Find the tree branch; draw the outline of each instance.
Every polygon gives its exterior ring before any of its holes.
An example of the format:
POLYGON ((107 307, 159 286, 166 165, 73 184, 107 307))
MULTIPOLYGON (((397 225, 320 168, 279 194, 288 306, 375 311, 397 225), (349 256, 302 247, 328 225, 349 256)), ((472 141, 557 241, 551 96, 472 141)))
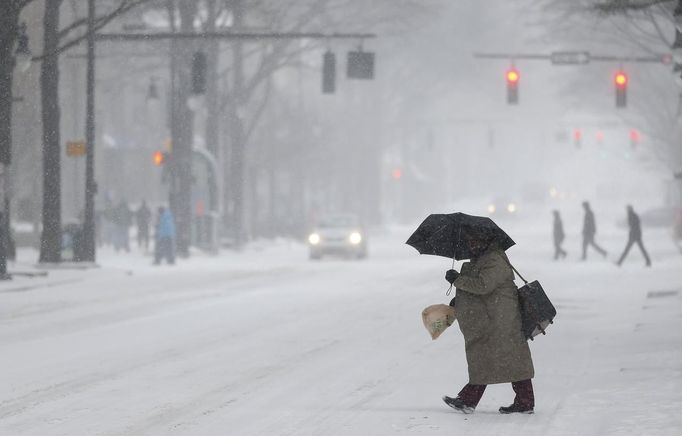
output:
POLYGON ((623 14, 633 10, 638 11, 644 10, 656 5, 672 2, 674 0, 645 0, 641 1, 623 0, 610 0, 594 5, 593 9, 598 12, 606 15, 613 14, 623 14))
MULTIPOLYGON (((151 0, 121 0, 121 2, 115 9, 108 13, 95 18, 94 32, 100 30, 116 18, 151 0)), ((73 39, 58 47, 56 50, 33 57, 31 61, 40 61, 47 57, 60 54, 79 44, 87 38, 88 32, 85 33, 73 39)), ((82 18, 75 21, 70 25, 60 31, 58 35, 60 40, 76 29, 87 25, 87 18, 82 18)))
POLYGON ((247 127, 245 135, 245 141, 248 142, 257 126, 270 98, 270 93, 272 85, 272 79, 270 78, 265 82, 265 87, 262 98, 256 110, 251 118, 251 124, 247 127))

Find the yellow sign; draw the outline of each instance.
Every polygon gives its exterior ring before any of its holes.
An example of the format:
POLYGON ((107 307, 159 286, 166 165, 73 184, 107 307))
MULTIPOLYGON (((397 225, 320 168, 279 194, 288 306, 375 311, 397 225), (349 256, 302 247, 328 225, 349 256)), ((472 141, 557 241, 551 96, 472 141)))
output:
POLYGON ((84 141, 70 141, 66 143, 66 152, 67 156, 73 157, 82 156, 86 155, 86 145, 84 141))

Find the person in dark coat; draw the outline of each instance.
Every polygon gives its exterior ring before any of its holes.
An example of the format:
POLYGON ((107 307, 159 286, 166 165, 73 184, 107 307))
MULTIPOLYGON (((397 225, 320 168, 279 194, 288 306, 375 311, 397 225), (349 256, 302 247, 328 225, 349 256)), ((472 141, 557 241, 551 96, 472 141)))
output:
POLYGON ((623 253, 622 254, 617 263, 618 266, 621 266, 624 260, 632 246, 635 242, 639 247, 645 259, 645 263, 647 267, 651 267, 651 261, 647 252, 643 244, 641 225, 639 217, 634 211, 633 207, 628 204, 626 208, 629 228, 629 235, 627 243, 623 253))
POLYGON ((174 216, 169 208, 159 207, 158 212, 157 222, 155 235, 156 239, 155 244, 155 259, 154 264, 158 265, 164 257, 170 265, 175 264, 175 245, 176 233, 174 216))
POLYGON ((137 237, 138 247, 144 248, 145 252, 148 250, 149 238, 149 228, 151 217, 151 212, 147 206, 145 201, 143 200, 142 204, 135 214, 136 218, 137 230, 137 237))
POLYGON ((517 287, 514 283, 514 275, 505 252, 494 244, 486 245, 476 241, 465 241, 474 255, 469 261, 463 264, 460 273, 453 269, 446 272, 446 280, 456 287, 456 295, 451 303, 454 307, 460 329, 464 337, 469 376, 469 381, 454 399, 444 395, 443 400, 453 409, 465 413, 473 413, 488 384, 511 383, 516 395, 513 404, 499 409, 500 413, 533 413, 535 402, 531 380, 534 376, 534 369, 530 350, 522 331, 517 287))
POLYGON ((585 211, 582 233, 583 238, 582 249, 582 260, 586 260, 587 256, 587 247, 591 245, 595 250, 605 257, 607 256, 607 252, 596 243, 594 239, 596 232, 596 223, 594 214, 590 207, 589 202, 585 201, 582 204, 585 211))
POLYGON ((567 256, 567 252, 562 249, 561 245, 565 239, 565 235, 562 221, 558 210, 554 210, 553 213, 554 218, 553 225, 553 238, 555 251, 554 258, 556 261, 559 257, 564 258, 567 256))

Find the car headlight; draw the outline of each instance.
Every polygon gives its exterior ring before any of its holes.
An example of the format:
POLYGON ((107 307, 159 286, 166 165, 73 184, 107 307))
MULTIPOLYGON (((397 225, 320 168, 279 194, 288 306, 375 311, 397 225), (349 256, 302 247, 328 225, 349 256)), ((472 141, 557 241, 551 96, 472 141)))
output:
POLYGON ((487 209, 490 214, 494 213, 496 209, 494 204, 490 204, 487 209))
POLYGON ((510 203, 509 205, 508 203, 507 209, 509 213, 513 213, 516 212, 517 208, 515 204, 514 203, 510 203))
POLYGON ((320 241, 321 240, 320 235, 316 233, 311 233, 308 238, 308 242, 312 245, 317 245, 320 241))
POLYGON ((362 235, 358 232, 352 232, 349 237, 349 242, 350 240, 351 244, 357 245, 357 244, 361 243, 362 239, 362 235))

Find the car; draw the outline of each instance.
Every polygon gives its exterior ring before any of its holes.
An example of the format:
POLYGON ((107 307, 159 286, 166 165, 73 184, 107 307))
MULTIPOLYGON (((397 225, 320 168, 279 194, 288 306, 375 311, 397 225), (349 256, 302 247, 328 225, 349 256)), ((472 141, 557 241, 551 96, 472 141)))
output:
POLYGON ((314 227, 312 232, 308 235, 309 257, 314 260, 319 259, 324 255, 333 254, 360 259, 367 257, 367 236, 357 216, 352 214, 335 214, 322 217, 314 227))
POLYGON ((498 197, 489 203, 487 207, 487 211, 490 216, 515 216, 518 212, 518 207, 517 203, 508 198, 504 197, 498 197))

